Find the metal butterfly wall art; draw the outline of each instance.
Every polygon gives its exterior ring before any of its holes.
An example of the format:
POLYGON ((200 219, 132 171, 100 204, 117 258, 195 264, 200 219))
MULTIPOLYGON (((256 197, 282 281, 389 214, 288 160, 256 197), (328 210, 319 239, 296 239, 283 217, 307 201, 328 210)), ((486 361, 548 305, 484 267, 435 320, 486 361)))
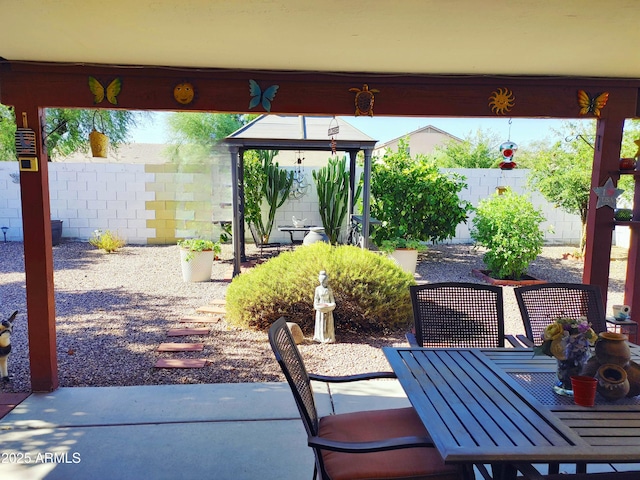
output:
POLYGON ((273 85, 267 88, 263 91, 256 81, 250 78, 249 83, 249 87, 251 99, 250 98, 249 109, 252 109, 261 104, 265 111, 270 112, 271 110, 271 103, 274 99, 280 85, 273 85))
POLYGON ((592 97, 585 90, 578 90, 578 103, 580 107, 579 115, 585 115, 591 112, 595 117, 600 117, 601 109, 603 109, 608 100, 609 94, 608 92, 599 93, 592 97))
POLYGON ((94 97, 94 104, 98 104, 102 102, 106 96, 108 102, 114 105, 118 105, 117 97, 121 91, 122 87, 122 81, 120 77, 118 77, 111 81, 106 88, 95 78, 89 75, 89 88, 94 97))

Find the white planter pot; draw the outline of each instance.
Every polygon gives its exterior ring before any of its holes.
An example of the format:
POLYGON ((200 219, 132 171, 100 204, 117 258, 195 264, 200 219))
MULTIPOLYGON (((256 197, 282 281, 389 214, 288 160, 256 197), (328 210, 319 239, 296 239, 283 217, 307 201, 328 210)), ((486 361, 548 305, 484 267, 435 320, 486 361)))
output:
POLYGON ((180 256, 183 279, 186 282, 198 282, 209 281, 211 280, 212 268, 214 257, 214 251, 191 252, 184 249, 180 249, 180 256), (188 256, 192 257, 187 261, 188 256))
POLYGON ((418 250, 414 249, 397 249, 388 255, 399 265, 399 266, 409 273, 414 274, 416 269, 417 262, 418 256, 418 250))

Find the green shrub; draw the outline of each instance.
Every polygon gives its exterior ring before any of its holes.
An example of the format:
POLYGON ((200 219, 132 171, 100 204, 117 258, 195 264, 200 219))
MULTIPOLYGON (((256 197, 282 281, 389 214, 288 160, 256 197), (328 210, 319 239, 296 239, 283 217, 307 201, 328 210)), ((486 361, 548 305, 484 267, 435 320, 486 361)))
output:
POLYGON ((476 243, 488 249, 483 258, 493 278, 518 280, 525 274, 530 263, 541 253, 544 240, 544 235, 539 226, 545 219, 540 211, 524 196, 519 195, 508 189, 501 195, 495 194, 479 203, 472 223, 471 236, 476 243))
POLYGON ((412 321, 412 310, 408 287, 415 283, 412 275, 406 273, 391 260, 381 255, 352 246, 331 246, 323 241, 288 252, 284 252, 262 264, 234 278, 227 291, 226 298, 227 319, 231 324, 244 328, 248 327, 265 330, 282 315, 298 323, 305 332, 312 332, 315 320, 313 298, 319 271, 326 270, 336 301, 334 315, 337 332, 346 331, 381 332, 408 327, 412 321))
POLYGON ((125 241, 120 237, 116 234, 108 230, 103 233, 103 232, 99 230, 95 230, 93 236, 89 239, 89 243, 96 248, 105 250, 105 252, 110 253, 114 252, 125 245, 125 241))

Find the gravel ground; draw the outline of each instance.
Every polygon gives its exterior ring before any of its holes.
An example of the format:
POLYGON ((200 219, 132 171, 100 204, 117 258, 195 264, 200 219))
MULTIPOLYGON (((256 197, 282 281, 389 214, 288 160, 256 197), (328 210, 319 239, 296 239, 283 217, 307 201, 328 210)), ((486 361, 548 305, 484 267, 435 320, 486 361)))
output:
MULTIPOLYGON (((212 283, 184 283, 181 278, 177 246, 128 246, 113 254, 106 254, 85 243, 69 242, 54 247, 54 278, 56 301, 58 362, 60 386, 121 386, 132 385, 279 381, 284 380, 274 359, 265 333, 232 329, 223 320, 212 325, 211 334, 205 337, 186 337, 177 341, 204 342, 204 352, 182 353, 157 353, 156 349, 160 343, 167 341, 166 330, 182 326, 177 320, 213 300, 224 298, 227 284, 224 280, 231 268, 231 246, 224 246, 222 261, 215 263, 212 283), (206 358, 208 364, 202 369, 156 369, 152 366, 161 357, 206 358)), ((30 391, 25 294, 25 280, 22 242, 0 243, 0 318, 7 318, 14 309, 20 311, 15 323, 9 367, 13 377, 11 382, 0 386, 2 392, 30 391)), ((404 332, 385 336, 351 335, 342 334, 337 326, 337 344, 323 345, 308 341, 300 347, 309 370, 321 374, 350 374, 376 370, 388 370, 388 365, 379 347, 405 345, 404 332)), ((432 247, 421 256, 416 277, 430 282, 447 281, 481 282, 470 274, 472 268, 484 268, 481 251, 467 245, 443 245, 432 247)), ((550 281, 581 282, 582 265, 580 261, 562 258, 562 254, 575 251, 574 247, 546 247, 529 269, 530 275, 550 281)), ((609 304, 622 303, 626 261, 611 261, 609 304)), ((522 323, 511 287, 505 287, 506 333, 523 333, 522 323)), ((625 258, 623 253, 616 250, 616 258, 625 258)), ((248 255, 254 253, 248 245, 248 255)))

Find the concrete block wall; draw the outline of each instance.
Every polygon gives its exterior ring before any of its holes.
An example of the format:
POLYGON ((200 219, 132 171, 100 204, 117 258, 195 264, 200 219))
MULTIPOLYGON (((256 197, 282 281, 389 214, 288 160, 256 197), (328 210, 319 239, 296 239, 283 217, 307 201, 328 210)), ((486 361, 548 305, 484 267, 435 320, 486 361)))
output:
MULTIPOLYGON (((166 164, 147 164, 49 163, 51 210, 52 218, 63 220, 63 238, 89 239, 95 230, 112 230, 132 244, 173 244, 180 238, 199 236, 217 239, 221 230, 216 221, 232 220, 230 163, 227 156, 209 159, 206 163, 180 165, 166 164)), ((461 192, 461 197, 474 205, 495 192, 497 186, 509 186, 519 193, 526 193, 527 169, 517 169, 505 172, 496 169, 448 169, 466 177, 467 188, 461 192)), ((7 241, 22 241, 22 222, 17 162, 0 162, 0 226, 8 226, 7 241)), ((308 224, 321 225, 317 197, 311 171, 316 167, 307 167, 305 171, 308 184, 307 194, 301 198, 287 200, 277 213, 270 241, 289 242, 289 233, 277 231, 277 225, 292 225, 292 216, 307 219, 308 224)), ((552 227, 554 231, 546 233, 546 242, 552 244, 578 244, 581 228, 579 217, 568 214, 547 202, 540 194, 528 192, 534 204, 542 209, 547 221, 542 225, 545 231, 552 227)), ((449 243, 472 243, 469 230, 471 219, 467 223, 457 226, 455 238, 449 243)), ((247 228, 247 238, 251 238, 247 228)))

